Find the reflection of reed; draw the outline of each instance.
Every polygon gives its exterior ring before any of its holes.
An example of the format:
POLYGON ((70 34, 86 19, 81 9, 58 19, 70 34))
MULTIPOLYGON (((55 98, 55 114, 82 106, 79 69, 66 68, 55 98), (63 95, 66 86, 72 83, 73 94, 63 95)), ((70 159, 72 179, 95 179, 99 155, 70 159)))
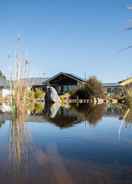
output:
POLYGON ((40 166, 41 166, 42 170, 44 166, 45 168, 45 165, 48 165, 47 172, 49 171, 49 179, 49 183, 60 184, 73 184, 73 178, 71 177, 69 172, 65 165, 64 161, 59 152, 56 144, 51 144, 46 147, 46 152, 41 151, 43 150, 38 150, 37 153, 37 161, 40 166), (51 173, 52 175, 52 177, 50 177, 51 173))
POLYGON ((15 177, 22 176, 23 174, 25 175, 29 169, 31 157, 31 152, 30 139, 30 135, 25 126, 25 122, 24 115, 20 116, 19 116, 13 121, 12 122, 10 128, 10 136, 9 153, 9 158, 11 169, 13 176, 17 176, 15 177))
POLYGON ((23 121, 19 121, 20 117, 18 118, 14 121, 12 121, 10 128, 10 149, 11 157, 13 157, 13 160, 17 161, 18 164, 21 160, 22 151, 24 150, 23 148, 25 140, 25 132, 24 128, 25 129, 23 121))

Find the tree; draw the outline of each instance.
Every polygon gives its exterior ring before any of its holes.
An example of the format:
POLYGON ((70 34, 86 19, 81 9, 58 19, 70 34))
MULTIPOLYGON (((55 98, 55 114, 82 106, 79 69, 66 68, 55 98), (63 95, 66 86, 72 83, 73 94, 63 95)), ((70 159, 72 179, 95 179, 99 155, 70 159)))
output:
POLYGON ((78 98, 81 99, 91 99, 95 97, 96 98, 105 98, 105 95, 103 86, 100 81, 97 80, 96 77, 90 77, 82 86, 75 90, 76 91, 71 92, 71 98, 74 99, 78 98))
POLYGON ((0 69, 0 79, 6 79, 6 78, 2 71, 0 69))
POLYGON ((102 83, 98 80, 97 79, 94 75, 93 77, 91 77, 86 81, 86 85, 85 85, 88 91, 89 90, 91 92, 91 96, 96 97, 104 98, 105 97, 104 93, 104 89, 102 83))

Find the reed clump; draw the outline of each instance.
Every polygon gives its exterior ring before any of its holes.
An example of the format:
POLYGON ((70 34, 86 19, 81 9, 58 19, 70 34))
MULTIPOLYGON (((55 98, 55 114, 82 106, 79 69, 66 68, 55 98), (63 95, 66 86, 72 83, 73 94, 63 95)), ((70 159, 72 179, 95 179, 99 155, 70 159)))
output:
POLYGON ((30 107, 31 109, 31 104, 33 104, 34 98, 34 94, 30 88, 28 87, 28 83, 23 79, 28 78, 29 72, 28 63, 29 62, 22 57, 22 56, 18 55, 16 58, 15 68, 13 80, 11 80, 11 99, 12 115, 13 115, 10 129, 10 133, 9 156, 11 162, 12 170, 16 176, 17 175, 20 174, 22 170, 27 168, 26 162, 27 163, 28 163, 29 155, 30 152, 31 154, 30 140, 31 138, 29 133, 25 125, 25 121, 27 117, 30 107))

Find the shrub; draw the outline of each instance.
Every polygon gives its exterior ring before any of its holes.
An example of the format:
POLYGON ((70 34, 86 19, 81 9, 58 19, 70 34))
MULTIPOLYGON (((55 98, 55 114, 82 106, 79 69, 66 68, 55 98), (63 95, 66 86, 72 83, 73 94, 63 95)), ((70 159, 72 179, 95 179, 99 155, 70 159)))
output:
POLYGON ((34 97, 37 99, 40 98, 44 98, 44 94, 43 90, 39 89, 36 89, 34 93, 34 97))
POLYGON ((71 93, 71 98, 73 99, 78 97, 80 99, 89 99, 94 97, 99 98, 104 98, 105 96, 104 89, 100 81, 97 80, 96 77, 92 77, 90 78, 80 87, 71 93))

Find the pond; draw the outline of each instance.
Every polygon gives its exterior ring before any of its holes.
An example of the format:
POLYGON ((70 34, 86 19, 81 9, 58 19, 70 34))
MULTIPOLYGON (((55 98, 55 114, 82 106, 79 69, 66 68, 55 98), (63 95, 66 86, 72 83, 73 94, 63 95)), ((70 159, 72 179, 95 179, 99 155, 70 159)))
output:
POLYGON ((75 108, 62 108, 55 106, 40 113, 31 112, 26 118, 25 122, 21 122, 19 120, 13 120, 10 113, 5 112, 0 114, 0 181, 5 184, 7 183, 20 184, 45 184, 103 184, 103 183, 110 184, 132 184, 132 125, 130 119, 130 114, 126 114, 129 116, 129 120, 124 119, 122 109, 115 107, 100 105, 97 107, 91 107, 83 106, 75 108))

